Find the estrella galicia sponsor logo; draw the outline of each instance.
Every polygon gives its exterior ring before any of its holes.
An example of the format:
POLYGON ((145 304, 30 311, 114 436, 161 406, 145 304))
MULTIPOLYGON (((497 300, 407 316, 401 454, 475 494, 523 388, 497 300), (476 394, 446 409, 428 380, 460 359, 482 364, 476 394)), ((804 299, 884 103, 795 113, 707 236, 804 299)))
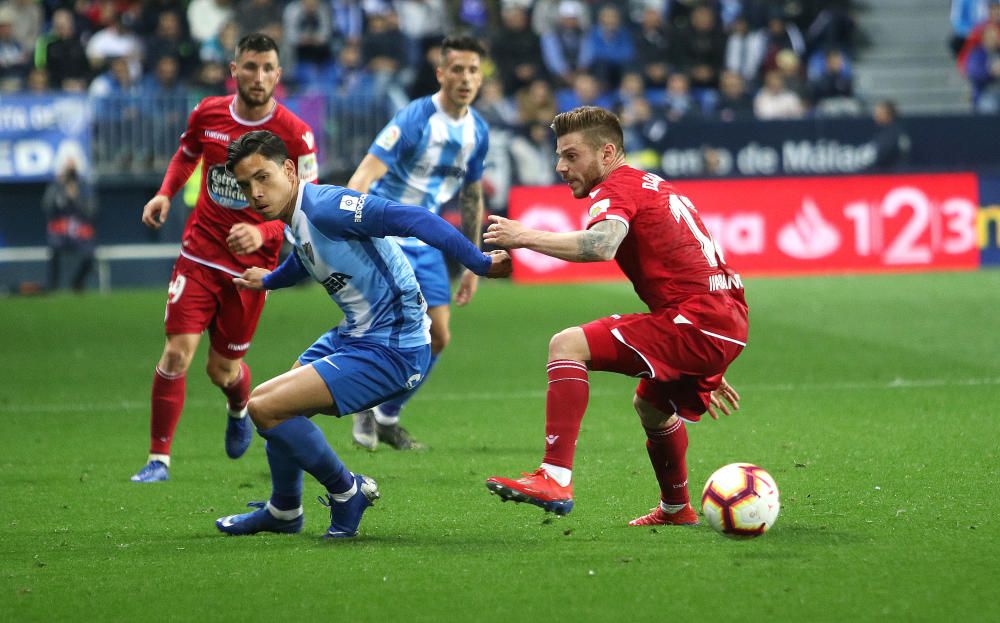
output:
POLYGON ((334 272, 321 282, 328 293, 332 295, 337 293, 345 287, 352 278, 352 276, 344 273, 334 272))
POLYGON ((239 188, 234 176, 226 170, 224 164, 218 164, 209 168, 206 178, 206 188, 210 197, 214 202, 222 207, 235 210, 241 210, 247 207, 248 203, 245 196, 239 188))

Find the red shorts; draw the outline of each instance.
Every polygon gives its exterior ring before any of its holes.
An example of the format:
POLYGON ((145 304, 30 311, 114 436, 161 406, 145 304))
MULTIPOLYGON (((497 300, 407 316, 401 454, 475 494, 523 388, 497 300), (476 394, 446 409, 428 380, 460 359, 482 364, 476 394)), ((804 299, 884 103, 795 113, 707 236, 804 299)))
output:
POLYGON ((582 326, 591 354, 590 369, 597 371, 609 371, 643 378, 637 387, 636 394, 665 413, 673 413, 690 422, 697 422, 707 409, 711 392, 718 388, 725 370, 746 345, 743 341, 717 332, 707 333, 687 322, 675 322, 677 311, 666 310, 655 313, 617 315, 593 321, 582 326))
POLYGON ((233 276, 223 271, 208 267, 180 256, 175 264, 169 287, 165 316, 166 335, 185 334, 201 334, 205 329, 209 331, 212 349, 227 359, 240 359, 245 355, 249 347, 265 302, 265 292, 238 289, 232 282, 233 276))

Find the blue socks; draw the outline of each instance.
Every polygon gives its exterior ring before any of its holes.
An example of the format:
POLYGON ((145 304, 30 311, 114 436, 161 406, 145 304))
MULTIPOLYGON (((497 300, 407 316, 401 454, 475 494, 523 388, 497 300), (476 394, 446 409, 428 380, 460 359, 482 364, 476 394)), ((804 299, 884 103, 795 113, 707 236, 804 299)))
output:
POLYGON ((267 452, 271 470, 273 490, 279 504, 272 497, 272 505, 280 509, 287 505, 297 494, 301 498, 302 480, 301 469, 316 478, 330 493, 342 493, 349 490, 354 484, 353 476, 326 441, 321 429, 304 416, 295 416, 266 431, 258 431, 267 441, 267 452))

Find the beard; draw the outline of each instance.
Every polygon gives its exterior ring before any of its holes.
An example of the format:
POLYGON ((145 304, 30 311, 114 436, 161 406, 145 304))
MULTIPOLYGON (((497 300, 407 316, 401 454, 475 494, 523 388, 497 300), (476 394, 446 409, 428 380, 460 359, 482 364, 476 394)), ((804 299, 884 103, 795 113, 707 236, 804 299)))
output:
POLYGON ((253 107, 265 105, 270 100, 274 90, 273 88, 269 91, 265 89, 263 92, 253 92, 250 87, 245 87, 238 84, 237 89, 239 98, 248 106, 253 107))

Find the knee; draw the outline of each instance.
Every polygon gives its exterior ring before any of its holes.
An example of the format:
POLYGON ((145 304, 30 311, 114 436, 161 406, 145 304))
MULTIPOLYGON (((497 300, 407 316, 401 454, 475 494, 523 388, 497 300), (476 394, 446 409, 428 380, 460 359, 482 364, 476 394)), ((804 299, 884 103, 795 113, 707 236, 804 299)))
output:
POLYGON ((185 373, 190 365, 193 353, 180 346, 168 343, 164 349, 159 364, 159 368, 164 372, 174 375, 185 373))
POLYGON ((655 430, 661 429, 673 424, 677 419, 676 414, 669 414, 662 411, 655 407, 650 403, 644 400, 637 395, 633 396, 633 406, 644 428, 655 430))
POLYGON ((578 327, 573 327, 562 331, 554 335, 550 340, 548 352, 548 359, 551 361, 557 359, 567 359, 577 361, 585 361, 589 359, 589 352, 586 346, 586 341, 582 330, 578 327))
POLYGON ((210 357, 206 365, 206 372, 213 384, 221 388, 227 387, 235 380, 240 368, 238 361, 232 361, 228 360, 220 361, 215 361, 210 357))
POLYGON ((251 392, 247 405, 248 415, 259 430, 268 430, 278 424, 280 420, 275 412, 270 406, 265 393, 264 394, 256 389, 251 392))

